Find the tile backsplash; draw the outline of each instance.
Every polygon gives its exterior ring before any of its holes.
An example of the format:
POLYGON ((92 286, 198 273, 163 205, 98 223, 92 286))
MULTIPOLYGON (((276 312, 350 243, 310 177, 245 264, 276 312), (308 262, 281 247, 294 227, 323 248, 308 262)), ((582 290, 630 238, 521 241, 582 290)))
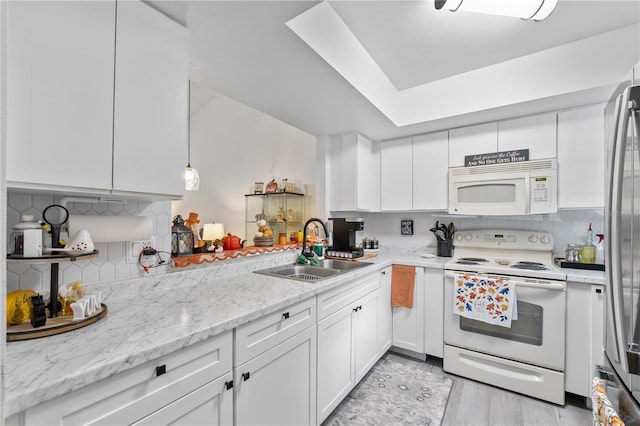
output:
MULTIPOLYGON (((436 241, 429 229, 438 221, 445 223, 453 222, 459 231, 470 229, 513 229, 550 232, 554 237, 554 253, 561 255, 568 243, 584 244, 588 227, 591 222, 595 234, 604 232, 604 209, 586 209, 582 210, 561 210, 557 214, 507 217, 461 217, 425 212, 391 213, 363 213, 357 214, 365 219, 365 229, 358 234, 360 238, 378 238, 381 248, 396 251, 414 251, 435 252, 436 241), (401 220, 413 219, 413 235, 401 235, 401 220)), ((169 265, 152 269, 146 274, 137 263, 126 263, 125 241, 108 243, 96 243, 96 249, 100 251, 100 257, 84 261, 60 263, 59 285, 64 285, 77 280, 87 284, 142 277, 146 275, 162 274, 176 270, 169 265)), ((155 249, 170 255, 171 201, 154 202, 129 200, 124 204, 95 204, 79 202, 70 202, 67 207, 71 215, 116 215, 149 216, 153 223, 153 244, 155 249)), ((7 237, 11 232, 12 226, 19 222, 23 214, 34 215, 36 219, 41 219, 43 210, 49 205, 60 203, 61 197, 44 194, 9 193, 7 199, 7 237)), ((11 264, 7 266, 7 291, 26 288, 41 292, 48 291, 50 282, 50 265, 11 264)))
MULTIPOLYGON (((97 258, 60 264, 59 286, 78 280, 85 284, 139 277, 167 272, 170 266, 160 266, 145 273, 137 263, 127 263, 126 258, 125 242, 112 242, 108 243, 95 243, 95 248, 101 252, 97 258)), ((153 246, 166 258, 170 257, 171 227, 171 201, 154 202, 146 201, 127 200, 125 204, 70 202, 66 205, 70 215, 139 216, 148 216, 153 220, 153 246)), ((22 215, 32 215, 38 220, 42 220, 42 213, 48 205, 61 203, 62 197, 44 194, 7 193, 7 238, 11 233, 12 227, 19 222, 22 215)), ((14 264, 8 263, 7 268, 7 292, 17 289, 32 289, 39 292, 48 291, 50 283, 50 265, 14 264)), ((45 243, 50 248, 50 241, 45 243)))
POLYGON ((592 223, 594 234, 604 234, 604 209, 586 209, 582 210, 562 210, 555 214, 524 216, 479 217, 474 218, 422 212, 408 213, 363 213, 357 214, 365 219, 365 229, 359 233, 359 237, 377 238, 381 247, 388 249, 400 251, 431 251, 435 253, 436 239, 429 230, 433 227, 436 221, 447 224, 453 221, 458 231, 473 229, 504 229, 527 230, 551 233, 554 237, 554 254, 563 255, 566 245, 570 243, 584 244, 589 223, 592 223), (407 219, 413 219, 413 235, 401 235, 401 221, 407 219))

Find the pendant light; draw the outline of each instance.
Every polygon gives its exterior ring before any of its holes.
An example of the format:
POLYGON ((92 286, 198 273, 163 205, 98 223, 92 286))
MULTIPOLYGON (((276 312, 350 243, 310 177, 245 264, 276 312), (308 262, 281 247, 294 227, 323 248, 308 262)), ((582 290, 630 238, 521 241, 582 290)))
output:
POLYGON ((545 19, 553 12, 559 0, 462 0, 435 0, 435 8, 438 10, 444 7, 452 11, 465 11, 497 15, 516 17, 527 20, 532 19, 535 21, 540 21, 545 19))
POLYGON ((187 125, 188 137, 188 163, 184 174, 185 186, 185 190, 190 191, 197 191, 199 188, 200 179, 197 170, 191 167, 190 162, 190 150, 191 146, 190 139, 190 126, 191 106, 190 97, 191 87, 191 83, 189 79, 188 96, 188 114, 187 119, 188 127, 187 125))

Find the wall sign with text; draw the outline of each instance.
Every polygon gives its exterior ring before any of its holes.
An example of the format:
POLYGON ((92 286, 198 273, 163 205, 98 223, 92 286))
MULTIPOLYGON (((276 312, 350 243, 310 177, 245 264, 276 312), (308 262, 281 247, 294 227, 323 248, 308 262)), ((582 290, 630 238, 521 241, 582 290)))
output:
POLYGON ((465 167, 509 163, 520 162, 529 160, 529 149, 521 149, 519 150, 514 150, 490 153, 482 154, 477 154, 465 156, 465 167))

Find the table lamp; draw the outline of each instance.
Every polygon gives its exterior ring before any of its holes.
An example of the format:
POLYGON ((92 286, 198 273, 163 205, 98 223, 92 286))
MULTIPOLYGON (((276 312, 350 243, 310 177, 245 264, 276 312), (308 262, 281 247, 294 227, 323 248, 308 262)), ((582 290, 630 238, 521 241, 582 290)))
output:
POLYGON ((210 244, 207 250, 209 251, 222 252, 223 250, 222 243, 221 239, 225 236, 223 224, 219 223, 211 223, 209 224, 204 224, 203 230, 203 234, 202 239, 205 241, 210 241, 210 244))

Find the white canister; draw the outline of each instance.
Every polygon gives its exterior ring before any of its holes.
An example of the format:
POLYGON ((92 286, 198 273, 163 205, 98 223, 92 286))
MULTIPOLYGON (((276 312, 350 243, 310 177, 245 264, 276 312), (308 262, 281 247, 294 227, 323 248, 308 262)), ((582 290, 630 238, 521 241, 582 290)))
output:
POLYGON ((38 229, 23 229, 23 257, 42 257, 42 231, 39 227, 38 229))

